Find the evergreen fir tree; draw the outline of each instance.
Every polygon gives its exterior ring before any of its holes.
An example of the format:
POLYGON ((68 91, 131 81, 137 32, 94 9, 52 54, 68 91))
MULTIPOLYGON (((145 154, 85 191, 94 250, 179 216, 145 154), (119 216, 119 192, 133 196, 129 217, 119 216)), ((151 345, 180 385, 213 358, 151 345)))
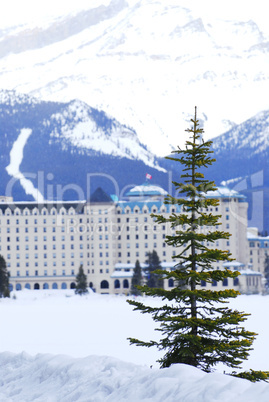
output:
POLYGON ((135 266, 131 283, 131 294, 136 296, 141 295, 141 290, 137 287, 142 285, 142 280, 143 280, 141 267, 139 262, 137 259, 135 266))
POLYGON ((162 288, 163 286, 163 279, 162 275, 161 275, 157 272, 162 269, 161 264, 161 262, 157 253, 156 250, 151 251, 153 252, 148 252, 147 256, 147 260, 146 263, 148 264, 147 275, 148 275, 147 282, 147 286, 151 288, 162 288))
POLYGON ((87 284, 87 278, 84 272, 83 267, 84 266, 80 265, 78 275, 77 273, 76 280, 76 288, 75 293, 81 295, 88 293, 87 284))
POLYGON ((6 265, 6 262, 2 255, 0 255, 0 297, 10 297, 9 282, 9 276, 6 265))
POLYGON ((216 364, 220 362, 232 368, 239 368, 243 360, 247 359, 256 334, 245 330, 241 325, 247 318, 248 314, 234 310, 225 305, 229 298, 234 298, 240 293, 232 289, 218 290, 211 290, 212 281, 222 282, 225 278, 236 278, 240 273, 224 268, 219 270, 214 267, 215 262, 230 261, 230 254, 226 251, 215 248, 214 243, 221 239, 228 239, 230 235, 218 229, 220 215, 214 215, 207 210, 218 205, 219 200, 206 196, 207 192, 216 190, 214 182, 206 180, 202 171, 215 161, 210 155, 211 141, 204 142, 201 137, 203 130, 199 128, 195 107, 195 116, 191 121, 193 126, 186 130, 190 136, 185 149, 179 148, 173 152, 179 156, 172 156, 167 158, 178 162, 183 166, 182 181, 173 183, 178 193, 180 198, 176 198, 170 195, 165 198, 165 204, 178 204, 181 208, 181 214, 172 213, 167 219, 161 215, 152 215, 159 224, 169 222, 172 227, 176 229, 174 236, 166 236, 166 244, 178 248, 178 253, 175 257, 175 266, 173 271, 160 270, 156 271, 166 279, 173 278, 176 286, 169 290, 144 286, 140 288, 147 296, 161 297, 164 303, 161 307, 153 307, 145 305, 140 301, 128 300, 129 304, 133 305, 135 310, 152 315, 153 320, 159 324, 157 329, 163 335, 159 341, 143 341, 133 338, 129 338, 131 344, 149 347, 155 346, 160 350, 164 350, 165 354, 159 361, 162 367, 168 367, 175 363, 183 363, 197 367, 207 372, 211 371, 216 364), (200 287, 202 281, 207 284, 207 287, 200 287), (209 243, 214 244, 210 248, 205 245, 209 243))
POLYGON ((269 255, 266 255, 264 263, 264 276, 266 281, 265 282, 265 287, 268 293, 269 289, 269 255))

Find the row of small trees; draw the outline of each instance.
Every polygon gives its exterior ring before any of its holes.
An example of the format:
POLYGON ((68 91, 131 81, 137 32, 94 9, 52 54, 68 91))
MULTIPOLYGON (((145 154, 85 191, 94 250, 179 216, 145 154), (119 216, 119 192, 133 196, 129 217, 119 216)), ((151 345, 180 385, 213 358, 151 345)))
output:
MULTIPOLYGON (((0 298, 5 297, 10 297, 9 275, 6 265, 6 261, 2 255, 0 255, 0 298)), ((83 270, 83 266, 81 265, 80 265, 78 273, 76 277, 76 286, 75 293, 82 295, 88 293, 87 284, 87 278, 83 270)))

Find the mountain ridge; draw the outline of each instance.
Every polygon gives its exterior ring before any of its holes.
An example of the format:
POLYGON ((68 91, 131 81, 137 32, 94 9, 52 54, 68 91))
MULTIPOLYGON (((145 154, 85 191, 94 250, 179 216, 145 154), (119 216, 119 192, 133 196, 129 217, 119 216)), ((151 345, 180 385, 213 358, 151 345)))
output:
POLYGON ((267 67, 269 33, 265 32, 255 15, 247 15, 244 9, 239 19, 223 17, 213 17, 202 9, 188 2, 179 3, 172 0, 162 3, 155 1, 122 0, 107 2, 100 1, 95 2, 93 7, 78 8, 77 12, 67 15, 60 14, 43 22, 38 21, 27 25, 9 27, 8 33, 2 32, 0 43, 0 87, 17 90, 47 101, 68 102, 74 99, 80 99, 98 110, 102 110, 122 123, 132 127, 136 132, 140 141, 146 144, 155 155, 162 156, 170 152, 172 148, 185 142, 181 134, 188 125, 195 102, 206 133, 206 138, 213 138, 268 107, 264 93, 269 92, 269 77, 267 67), (47 32, 44 39, 41 34, 47 32))

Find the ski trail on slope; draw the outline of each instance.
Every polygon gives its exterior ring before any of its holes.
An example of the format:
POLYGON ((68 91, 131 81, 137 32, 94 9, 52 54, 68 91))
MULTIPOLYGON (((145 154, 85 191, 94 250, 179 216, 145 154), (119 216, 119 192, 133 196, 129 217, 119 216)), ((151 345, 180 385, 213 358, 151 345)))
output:
POLYGON ((27 194, 32 195, 35 200, 40 203, 44 201, 44 197, 43 196, 38 189, 36 189, 31 181, 25 178, 25 176, 21 173, 19 168, 23 158, 23 151, 28 139, 32 133, 32 130, 28 128, 25 128, 21 130, 19 135, 17 139, 14 143, 10 152, 10 164, 6 168, 7 173, 15 178, 19 180, 21 185, 27 194))

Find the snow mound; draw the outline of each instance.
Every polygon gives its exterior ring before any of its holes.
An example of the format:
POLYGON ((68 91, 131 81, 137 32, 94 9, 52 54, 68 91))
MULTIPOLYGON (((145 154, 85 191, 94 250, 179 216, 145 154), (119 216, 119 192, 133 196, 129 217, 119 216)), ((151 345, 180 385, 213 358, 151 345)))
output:
POLYGON ((118 402, 122 401, 135 402, 139 401, 156 402, 161 401, 172 402, 179 401, 190 402, 197 401, 250 402, 256 400, 267 402, 269 397, 269 383, 258 383, 254 384, 248 381, 221 374, 207 374, 193 367, 181 364, 175 365, 167 369, 152 369, 124 362, 110 357, 92 356, 84 358, 73 358, 61 355, 40 354, 34 357, 25 353, 13 354, 5 352, 0 354, 0 375, 1 381, 0 400, 5 401, 40 401, 52 402, 67 401, 73 402, 77 401, 98 402, 108 401, 118 402))

